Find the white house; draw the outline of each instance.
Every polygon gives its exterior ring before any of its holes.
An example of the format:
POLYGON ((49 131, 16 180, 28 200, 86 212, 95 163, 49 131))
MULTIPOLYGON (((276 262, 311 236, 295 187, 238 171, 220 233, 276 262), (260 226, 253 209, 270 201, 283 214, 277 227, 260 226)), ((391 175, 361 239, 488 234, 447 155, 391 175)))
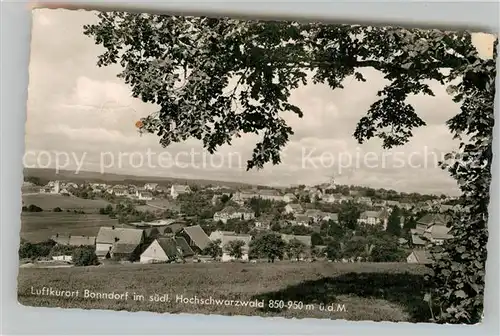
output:
POLYGON ((175 199, 180 195, 184 194, 191 193, 191 190, 189 186, 187 185, 172 185, 170 194, 173 199, 175 199))
POLYGON ((145 191, 138 191, 137 194, 138 199, 141 200, 153 200, 153 196, 151 192, 145 191))
POLYGON ((299 214, 304 212, 304 211, 301 205, 297 203, 290 203, 292 204, 287 204, 285 207, 285 213, 288 214, 299 214))
POLYGON ((220 211, 215 213, 213 217, 213 221, 220 221, 226 224, 228 220, 233 219, 250 220, 255 218, 255 213, 251 210, 247 208, 243 207, 228 206, 220 211))
POLYGON ((117 196, 127 196, 129 195, 129 191, 127 187, 125 187, 127 186, 117 185, 112 188, 112 193, 117 196))
POLYGON ((314 220, 310 217, 306 215, 302 215, 300 214, 295 216, 295 220, 292 222, 294 225, 298 225, 302 226, 309 227, 314 220))
POLYGON ((154 240, 143 252, 140 257, 140 263, 155 263, 173 261, 180 259, 183 259, 194 256, 194 252, 183 237, 171 238, 160 237, 154 240))
POLYGON ((364 212, 360 214, 360 216, 358 220, 358 223, 362 223, 370 225, 376 225, 381 223, 381 221, 379 217, 379 212, 375 211, 364 211, 364 212))

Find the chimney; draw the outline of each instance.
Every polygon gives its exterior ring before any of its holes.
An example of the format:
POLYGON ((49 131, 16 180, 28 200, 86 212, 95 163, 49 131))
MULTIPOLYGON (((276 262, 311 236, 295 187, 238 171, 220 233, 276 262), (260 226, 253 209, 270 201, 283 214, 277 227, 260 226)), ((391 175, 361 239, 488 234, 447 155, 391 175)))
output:
POLYGON ((115 228, 115 226, 112 226, 113 231, 115 228))
POLYGON ((60 234, 56 233, 56 237, 60 236, 58 235, 60 234))

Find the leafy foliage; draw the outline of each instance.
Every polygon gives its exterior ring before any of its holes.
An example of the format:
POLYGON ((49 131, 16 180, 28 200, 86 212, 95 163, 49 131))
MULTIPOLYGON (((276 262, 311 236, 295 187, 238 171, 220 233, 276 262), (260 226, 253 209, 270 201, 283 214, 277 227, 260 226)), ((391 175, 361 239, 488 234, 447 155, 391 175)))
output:
POLYGON ((284 254, 286 245, 281 236, 275 233, 266 233, 253 239, 250 243, 251 254, 257 256, 266 257, 268 260, 268 262, 273 262, 277 259, 282 259, 284 254))
POLYGON ((72 260, 75 266, 88 266, 97 265, 99 264, 98 259, 95 253, 95 250, 93 246, 88 247, 84 246, 82 246, 75 249, 74 250, 72 256, 72 260))
POLYGON ((230 256, 236 259, 241 259, 243 255, 243 248, 245 244, 245 242, 241 240, 230 240, 224 247, 224 249, 228 252, 229 256, 230 256))
POLYGON ((389 216, 387 224, 387 229, 385 230, 395 236, 399 236, 401 233, 401 212, 399 208, 395 207, 389 216))
MULTIPOLYGON (((461 104, 461 112, 447 122, 450 130, 461 141, 460 152, 450 154, 443 166, 457 180, 463 193, 461 204, 467 204, 452 220, 452 234, 456 237, 437 252, 431 280, 436 285, 430 297, 441 309, 433 316, 436 321, 455 323, 475 323, 480 320, 483 306, 487 232, 487 209, 491 176, 493 113, 496 69, 495 59, 480 58, 467 32, 452 33, 435 30, 405 29, 394 27, 369 27, 313 23, 244 21, 223 18, 183 17, 111 12, 99 14, 99 24, 85 26, 84 33, 106 48, 99 57, 98 66, 120 63, 124 70, 119 74, 132 88, 133 95, 161 107, 158 112, 142 120, 139 130, 157 134, 163 146, 191 138, 199 139, 210 153, 246 133, 260 134, 261 138, 247 163, 247 169, 262 168, 267 162, 281 163, 280 153, 293 133, 282 116, 286 111, 302 116, 301 108, 288 102, 292 90, 307 83, 311 74, 313 83, 325 83, 333 89, 342 88, 343 81, 349 77, 362 81, 366 80, 358 69, 369 66, 381 72, 389 83, 378 92, 379 99, 373 103, 354 131, 354 136, 360 143, 378 137, 385 149, 408 143, 414 129, 426 125, 406 98, 419 94, 434 96, 429 84, 433 80, 443 85, 459 82, 450 88, 454 101, 461 104)), ((339 213, 340 224, 355 230, 355 221, 342 219, 339 213)), ((273 249, 265 249, 273 259, 279 254, 276 241, 273 249)))
POLYGON ((289 258, 294 258, 299 259, 306 251, 306 246, 304 243, 297 239, 293 239, 286 245, 287 254, 289 258))
POLYGON ((338 215, 338 219, 340 224, 345 228, 347 228, 351 230, 355 230, 356 229, 358 225, 357 221, 360 217, 360 213, 359 209, 355 204, 351 202, 346 202, 348 203, 343 204, 338 215))
POLYGON ((221 242, 220 240, 214 240, 216 241, 211 241, 208 245, 203 251, 202 254, 211 256, 214 260, 221 256, 222 256, 222 247, 220 246, 221 242))
POLYGON ((55 244, 53 241, 46 241, 38 243, 21 242, 19 250, 19 258, 22 259, 27 258, 32 259, 44 257, 49 257, 51 250, 55 244))

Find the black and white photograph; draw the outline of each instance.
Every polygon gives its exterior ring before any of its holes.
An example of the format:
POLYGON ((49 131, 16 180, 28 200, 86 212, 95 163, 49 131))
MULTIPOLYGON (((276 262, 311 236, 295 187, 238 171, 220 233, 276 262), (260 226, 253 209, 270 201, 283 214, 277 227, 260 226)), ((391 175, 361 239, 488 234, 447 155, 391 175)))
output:
POLYGON ((25 143, 17 298, 25 306, 178 314, 235 315, 270 317, 450 324, 474 324, 482 322, 487 253, 497 48, 498 36, 484 32, 345 24, 297 20, 95 11, 39 8, 33 10, 25 143))

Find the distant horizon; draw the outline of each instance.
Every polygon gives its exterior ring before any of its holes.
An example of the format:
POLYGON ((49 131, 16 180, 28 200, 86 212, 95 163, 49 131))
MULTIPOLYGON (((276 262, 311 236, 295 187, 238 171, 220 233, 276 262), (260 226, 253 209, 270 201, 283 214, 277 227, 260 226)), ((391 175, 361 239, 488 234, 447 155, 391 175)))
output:
MULTIPOLYGON (((207 182, 214 182, 212 184, 222 187, 224 183, 229 184, 234 184, 245 185, 251 187, 264 187, 272 189, 281 189, 294 188, 303 185, 307 187, 316 187, 322 184, 327 184, 331 181, 326 181, 322 183, 312 184, 301 184, 274 186, 259 184, 253 184, 245 182, 224 180, 214 180, 206 178, 188 178, 169 176, 159 177, 161 176, 139 175, 123 174, 110 172, 102 173, 98 171, 86 170, 82 170, 77 173, 72 170, 60 170, 60 173, 70 173, 76 176, 80 175, 82 173, 119 176, 145 179, 144 183, 150 183, 146 181, 147 177, 153 181, 162 180, 178 180, 195 181, 197 180, 207 182)), ((338 183, 334 182, 335 185, 344 186, 349 186, 365 188, 376 190, 382 189, 387 190, 392 190, 398 193, 411 194, 413 193, 421 195, 436 196, 444 195, 448 197, 455 197, 457 196, 444 193, 438 194, 427 193, 402 191, 400 190, 389 188, 374 188, 370 186, 355 184, 348 184, 338 183)), ((56 176, 58 174, 55 169, 49 168, 24 168, 23 177, 30 176, 25 174, 26 170, 53 171, 56 176)), ((108 181, 111 182, 116 182, 119 184, 120 181, 108 181)), ((68 179, 67 175, 64 179, 68 179)), ((104 178, 100 180, 106 181, 104 178)), ((100 179, 96 177, 95 180, 100 179)))

